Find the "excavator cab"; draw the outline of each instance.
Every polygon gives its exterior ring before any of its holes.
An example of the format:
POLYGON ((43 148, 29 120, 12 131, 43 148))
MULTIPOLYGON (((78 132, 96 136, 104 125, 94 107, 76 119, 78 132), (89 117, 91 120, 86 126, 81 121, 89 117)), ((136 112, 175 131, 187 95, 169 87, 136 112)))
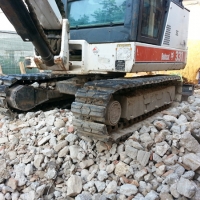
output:
MULTIPOLYGON (((83 39, 90 43, 120 42, 126 42, 135 41, 148 43, 157 45, 161 44, 161 40, 164 29, 164 19, 166 22, 166 18, 165 14, 168 10, 170 1, 162 0, 102 0, 98 1, 92 0, 81 0, 76 1, 67 1, 67 18, 69 19, 71 32, 71 40, 83 39)), ((182 5, 178 2, 177 2, 180 6, 182 5)))

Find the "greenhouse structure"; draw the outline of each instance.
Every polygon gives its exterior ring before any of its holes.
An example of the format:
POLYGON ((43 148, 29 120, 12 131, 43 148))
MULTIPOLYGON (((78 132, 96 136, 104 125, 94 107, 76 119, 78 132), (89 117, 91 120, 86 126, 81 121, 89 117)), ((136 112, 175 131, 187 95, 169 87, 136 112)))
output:
MULTIPOLYGON (((34 48, 32 44, 29 42, 24 42, 21 38, 16 32, 8 31, 0 31, 0 65, 2 69, 3 74, 19 74, 21 73, 19 65, 19 62, 23 62, 25 61, 25 57, 28 57, 33 56, 34 52, 34 48)), ((37 73, 38 71, 36 68, 32 69, 25 68, 27 74, 28 73, 37 73)))

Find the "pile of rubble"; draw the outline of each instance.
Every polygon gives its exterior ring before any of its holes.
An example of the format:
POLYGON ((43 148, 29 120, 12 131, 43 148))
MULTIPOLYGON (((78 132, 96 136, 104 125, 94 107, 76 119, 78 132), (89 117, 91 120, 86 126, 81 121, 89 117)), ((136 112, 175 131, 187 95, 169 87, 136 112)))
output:
POLYGON ((41 200, 45 199, 68 200, 133 200, 169 200, 174 199, 183 200, 187 199, 196 200, 200 200, 200 146, 198 142, 200 130, 200 95, 197 94, 188 98, 188 102, 183 102, 157 114, 152 117, 133 126, 133 134, 125 141, 118 144, 112 143, 106 143, 78 137, 72 125, 73 114, 68 110, 55 109, 47 112, 40 111, 33 113, 19 114, 17 119, 11 121, 7 116, 0 116, 0 200, 41 200))

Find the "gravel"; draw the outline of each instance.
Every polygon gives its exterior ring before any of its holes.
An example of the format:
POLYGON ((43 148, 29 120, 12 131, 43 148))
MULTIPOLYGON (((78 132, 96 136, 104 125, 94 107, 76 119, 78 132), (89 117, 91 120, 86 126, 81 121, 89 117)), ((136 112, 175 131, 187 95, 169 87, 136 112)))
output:
POLYGON ((20 114, 12 121, 6 116, 0 115, 0 200, 49 200, 53 199, 60 200, 159 200, 174 199, 183 200, 187 199, 196 200, 200 199, 200 127, 200 91, 196 90, 194 95, 188 98, 188 101, 184 101, 180 103, 174 103, 169 109, 162 111, 147 119, 137 124, 137 130, 134 129, 131 136, 118 144, 114 143, 107 143, 87 138, 79 138, 76 133, 76 129, 72 125, 73 116, 70 110, 62 109, 56 109, 44 112, 43 111, 31 112, 24 114, 20 114))

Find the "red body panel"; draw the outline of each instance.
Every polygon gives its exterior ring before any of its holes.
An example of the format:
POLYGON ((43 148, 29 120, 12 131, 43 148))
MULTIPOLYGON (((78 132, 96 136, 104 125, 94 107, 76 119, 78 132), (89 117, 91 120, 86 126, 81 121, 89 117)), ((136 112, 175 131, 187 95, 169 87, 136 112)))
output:
POLYGON ((168 49, 151 47, 145 46, 136 46, 136 58, 135 62, 171 62, 184 63, 186 62, 186 58, 187 52, 182 50, 172 50, 168 49))

